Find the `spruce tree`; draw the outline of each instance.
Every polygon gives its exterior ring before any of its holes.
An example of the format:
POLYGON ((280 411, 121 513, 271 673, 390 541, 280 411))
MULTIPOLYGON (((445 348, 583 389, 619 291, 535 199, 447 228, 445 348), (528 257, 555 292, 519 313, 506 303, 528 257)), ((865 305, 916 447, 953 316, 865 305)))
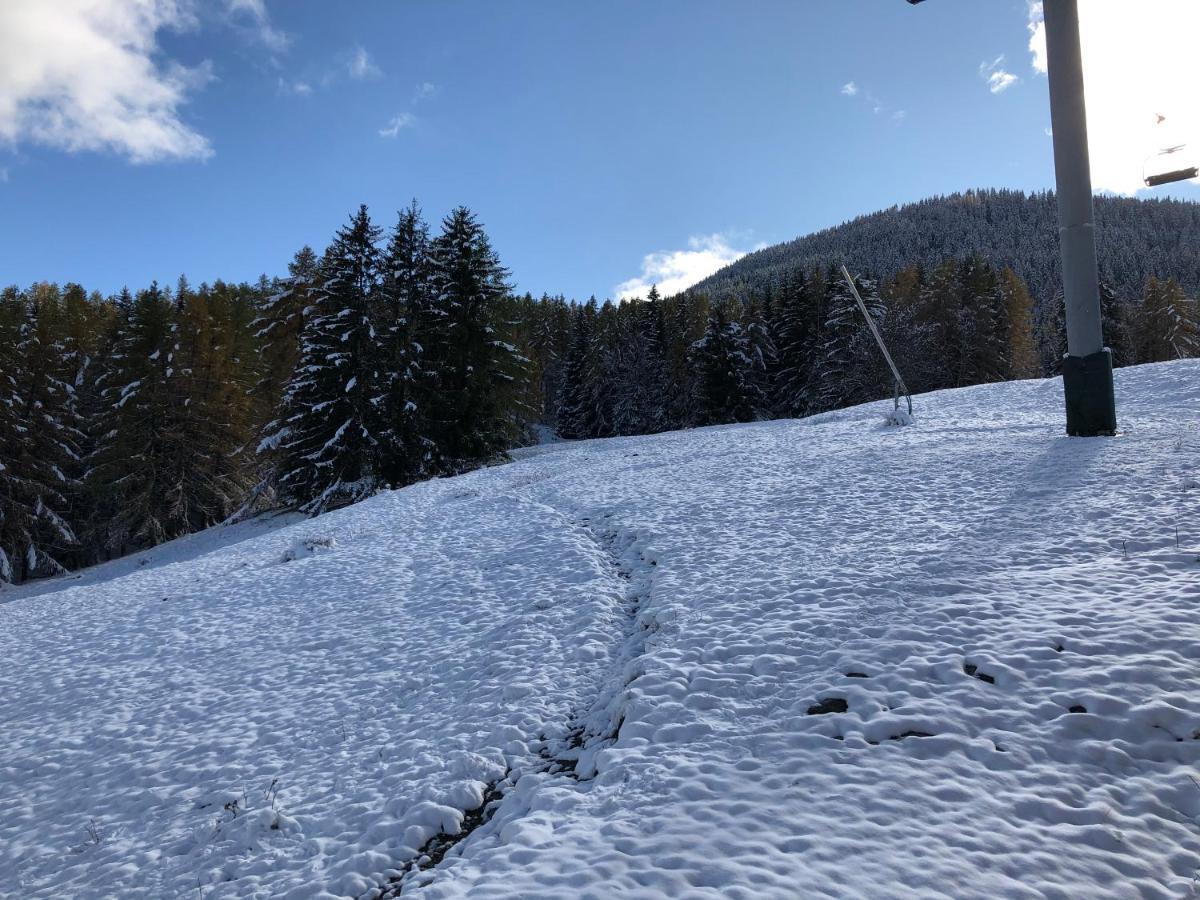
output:
POLYGON ((505 335, 512 324, 504 320, 504 300, 508 292, 507 275, 479 222, 466 207, 457 207, 443 220, 441 232, 431 245, 431 269, 432 355, 425 357, 427 373, 434 385, 434 402, 429 414, 430 432, 446 471, 460 471, 503 457, 520 431, 519 384, 525 361, 505 335))
POLYGON ((616 351, 616 397, 613 407, 613 429, 616 434, 639 434, 654 433, 664 429, 668 419, 666 405, 666 362, 663 350, 663 322, 659 294, 653 286, 646 300, 635 300, 623 305, 620 311, 625 312, 626 326, 622 330, 622 339, 616 351))
POLYGON ((774 408, 783 416, 801 416, 811 404, 808 392, 812 382, 812 369, 815 333, 808 282, 802 269, 797 268, 785 275, 775 295, 775 324, 776 362, 773 382, 774 408))
POLYGON ((372 224, 365 204, 338 233, 322 259, 312 305, 302 331, 300 360, 285 392, 280 428, 266 439, 266 449, 278 448, 280 459, 279 489, 282 501, 314 516, 334 505, 349 503, 373 493, 379 482, 378 470, 379 440, 373 429, 379 418, 370 393, 378 354, 372 311, 380 276, 379 229, 372 224))
POLYGON ((597 313, 596 299, 592 297, 587 304, 575 307, 572 314, 571 344, 564 362, 562 380, 559 395, 556 434, 567 439, 578 439, 596 436, 598 424, 592 414, 594 385, 592 381, 593 372, 590 363, 593 357, 596 343, 595 332, 597 313))
POLYGON ((385 253, 378 306, 381 359, 372 401, 381 416, 380 477, 389 486, 406 485, 437 469, 436 446, 427 431, 437 392, 436 372, 425 368, 428 359, 423 352, 427 334, 438 334, 440 323, 432 304, 432 261, 428 229, 416 201, 400 213, 385 253))
POLYGON ((131 299, 125 291, 118 299, 119 315, 112 358, 100 384, 101 405, 96 426, 96 445, 88 480, 97 518, 92 539, 107 556, 115 556, 176 537, 163 505, 164 476, 168 469, 175 420, 168 380, 170 374, 175 335, 171 298, 155 284, 131 299))
POLYGON ((760 394, 752 374, 754 366, 753 354, 740 323, 730 320, 722 309, 718 308, 710 313, 705 335, 694 347, 693 364, 697 373, 697 424, 708 425, 751 421, 758 417, 766 399, 760 394))
MULTIPOLYGON (((814 372, 815 412, 825 411, 868 400, 881 393, 882 386, 874 376, 879 369, 876 361, 877 349, 872 353, 872 338, 854 297, 846 283, 831 272, 826 282, 826 319, 822 332, 822 341, 814 372)), ((883 318, 884 310, 875 281, 857 278, 855 284, 873 318, 878 322, 883 318)))
POLYGON ((0 582, 56 574, 65 570, 59 559, 72 549, 77 539, 68 519, 72 467, 78 456, 78 434, 72 415, 71 388, 63 376, 63 311, 57 286, 39 283, 25 295, 12 291, 0 301, 0 338, 6 345, 0 353, 0 582))

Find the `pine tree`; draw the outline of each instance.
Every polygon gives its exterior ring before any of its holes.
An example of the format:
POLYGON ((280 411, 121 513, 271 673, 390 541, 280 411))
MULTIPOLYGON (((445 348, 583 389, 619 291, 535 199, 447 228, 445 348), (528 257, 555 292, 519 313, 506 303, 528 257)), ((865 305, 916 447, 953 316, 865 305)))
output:
POLYGON ((812 383, 812 369, 815 337, 812 304, 808 282, 802 269, 797 268, 784 276, 777 293, 773 329, 775 333, 776 363, 773 381, 774 408, 783 416, 801 416, 812 404, 808 393, 812 383))
POLYGON ((426 357, 428 372, 434 384, 434 403, 430 413, 430 434, 448 471, 460 471, 504 456, 520 429, 522 418, 518 407, 519 383, 525 361, 505 336, 511 325, 503 319, 507 272, 501 265, 481 225, 466 207, 457 207, 443 220, 441 233, 432 243, 432 311, 439 318, 432 332, 434 353, 426 357))
POLYGON ((916 308, 915 320, 921 326, 928 329, 933 350, 941 365, 943 374, 930 389, 937 389, 956 386, 958 374, 961 370, 963 338, 960 333, 961 319, 959 312, 960 294, 958 264, 953 260, 945 260, 930 272, 922 285, 916 308))
POLYGON ((1131 365, 1133 354, 1129 325, 1124 303, 1120 301, 1111 285, 1105 282, 1100 282, 1100 296, 1103 340, 1111 353, 1113 367, 1131 365))
POLYGON ((1007 333, 1006 338, 1009 365, 1006 377, 1010 379, 1025 379, 1038 377, 1040 372, 1034 340, 1032 321, 1032 300, 1025 282, 1010 268, 1006 267, 1001 274, 999 285, 1001 301, 1004 312, 1004 321, 1007 333))
MULTIPOLYGON (((283 393, 300 357, 300 338, 305 318, 305 310, 310 306, 317 281, 319 261, 311 247, 303 246, 288 265, 289 276, 277 285, 277 289, 270 293, 252 324, 261 359, 261 375, 255 389, 265 409, 272 414, 279 406, 283 393)), ((273 430, 274 423, 270 423, 268 430, 273 430)))
POLYGON ((597 315, 596 299, 592 297, 586 305, 575 307, 572 314, 571 344, 565 359, 558 403, 558 416, 556 432, 559 436, 568 439, 579 439, 597 436, 598 424, 593 416, 594 374, 591 364, 595 354, 596 342, 595 332, 597 315))
POLYGON ((1157 362, 1190 357, 1200 354, 1200 346, 1194 312, 1177 281, 1173 278, 1165 281, 1153 276, 1146 282, 1142 305, 1136 317, 1135 330, 1137 337, 1137 357, 1139 362, 1157 362))
POLYGON ((371 430, 379 418, 370 393, 377 353, 376 336, 371 314, 380 276, 379 229, 373 225, 364 205, 338 232, 320 264, 319 281, 302 333, 300 360, 286 390, 280 429, 266 439, 265 449, 278 448, 281 460, 278 482, 282 501, 314 516, 336 504, 351 502, 369 495, 378 485, 379 436, 371 430))
POLYGON ((710 313, 705 335, 694 347, 694 366, 697 372, 697 424, 708 425, 751 421, 758 417, 766 401, 759 391, 753 374, 755 365, 754 355, 741 324, 728 319, 724 311, 719 308, 710 313))
POLYGON ((626 322, 615 358, 616 397, 613 407, 613 429, 616 434, 642 434, 660 432, 667 424, 666 395, 666 362, 663 350, 663 322, 659 296, 656 287, 652 287, 647 299, 631 301, 621 307, 626 322))
POLYGON ((172 427, 175 419, 168 383, 175 334, 170 297, 155 284, 131 299, 126 292, 117 300, 119 315, 112 358, 100 384, 101 407, 96 428, 96 446, 88 479, 96 516, 91 540, 110 557, 176 537, 163 508, 163 478, 170 449, 172 427))
POLYGON ((959 340, 955 386, 964 386, 1001 381, 1007 377, 1011 366, 1008 351, 1009 324, 1003 291, 992 266, 979 256, 972 256, 964 260, 958 271, 959 292, 957 333, 959 340))
POLYGON ((10 291, 2 300, 0 333, 7 350, 0 353, 0 572, 0 582, 56 574, 65 570, 60 560, 78 541, 69 522, 70 471, 78 456, 78 433, 72 416, 71 387, 63 378, 64 314, 57 286, 39 283, 26 295, 10 291))
POLYGON ((432 262, 428 229, 416 200, 400 213, 386 250, 378 313, 381 323, 381 362, 377 369, 377 385, 371 393, 382 417, 380 474, 385 484, 393 486, 406 485, 437 469, 436 447, 428 434, 428 424, 438 387, 424 367, 423 345, 426 334, 437 329, 432 306, 432 262))
MULTIPOLYGON (((878 372, 877 349, 872 351, 873 340, 849 287, 831 272, 826 282, 826 319, 822 332, 822 341, 813 376, 815 384, 815 412, 834 409, 871 399, 882 393, 882 387, 874 376, 878 372)), ((856 278, 855 283, 871 316, 878 322, 884 317, 884 309, 875 282, 856 278)))

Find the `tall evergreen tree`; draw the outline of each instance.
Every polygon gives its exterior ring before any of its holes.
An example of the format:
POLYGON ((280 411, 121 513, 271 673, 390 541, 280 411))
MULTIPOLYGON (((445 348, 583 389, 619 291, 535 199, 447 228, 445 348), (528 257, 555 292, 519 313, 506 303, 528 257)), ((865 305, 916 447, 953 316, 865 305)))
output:
POLYGON ((613 407, 613 428, 616 434, 634 434, 655 433, 665 428, 668 420, 666 405, 666 362, 663 349, 663 321, 659 294, 653 286, 647 299, 630 301, 621 341, 616 350, 616 397, 613 407))
POLYGON ((740 323, 729 320, 722 309, 718 308, 710 313, 705 335, 694 347, 694 366, 697 372, 697 424, 706 425, 752 421, 758 417, 765 403, 754 375, 755 364, 753 351, 740 323))
POLYGON ((783 416, 802 415, 810 405, 809 389, 812 383, 812 370, 816 336, 812 298, 810 294, 808 281, 802 269, 798 268, 785 274, 775 295, 774 325, 776 352, 773 392, 775 409, 783 416))
POLYGON ((431 340, 433 353, 424 357, 435 388, 435 402, 430 414, 430 434, 448 471, 460 471, 504 456, 521 428, 517 384, 525 361, 506 338, 509 324, 503 319, 507 272, 501 265, 481 225, 467 208, 459 206, 443 220, 441 232, 432 244, 431 308, 438 318, 431 340))
POLYGON ((1012 379, 1024 379, 1037 377, 1040 371, 1034 339, 1032 316, 1032 300, 1025 282, 1010 268, 1006 267, 1000 276, 999 287, 1006 331, 1008 366, 1006 377, 1012 379))
POLYGON ((277 447, 282 458, 278 485, 283 501, 315 515, 336 504, 351 502, 369 495, 378 485, 379 439, 372 427, 379 421, 371 390, 378 354, 372 312, 380 276, 379 229, 373 225, 364 204, 338 232, 322 260, 314 300, 302 331, 300 360, 284 394, 284 412, 279 430, 267 438, 266 449, 277 447))
MULTIPOLYGON (((872 339, 857 303, 845 282, 831 272, 826 281, 826 319, 822 332, 822 340, 814 371, 814 411, 824 411, 876 398, 882 387, 873 376, 864 383, 863 374, 877 372, 876 350, 872 351, 872 339)), ((878 322, 884 317, 883 305, 875 281, 856 278, 855 283, 872 317, 878 322)))
POLYGON ((108 555, 118 555, 176 537, 163 505, 163 479, 172 442, 171 429, 175 421, 169 384, 175 334, 170 296, 154 284, 131 300, 125 293, 118 300, 120 312, 112 358, 101 383, 101 408, 96 429, 97 443, 89 473, 89 492, 97 498, 94 543, 108 555))
POLYGON ((436 447, 427 430, 439 385, 433 380, 437 372, 425 371, 424 334, 437 333, 440 323, 433 306, 431 246, 427 226, 415 200, 401 213, 387 245, 378 307, 382 325, 381 356, 374 402, 382 416, 380 476, 387 485, 403 486, 437 469, 436 447))

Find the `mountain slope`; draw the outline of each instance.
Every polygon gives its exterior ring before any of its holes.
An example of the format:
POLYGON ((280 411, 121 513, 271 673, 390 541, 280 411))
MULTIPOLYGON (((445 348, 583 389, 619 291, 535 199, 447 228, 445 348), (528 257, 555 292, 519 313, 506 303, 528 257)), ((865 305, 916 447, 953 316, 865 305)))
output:
POLYGON ((795 420, 534 448, 509 465, 415 486, 193 557, 37 595, 11 591, 0 620, 0 893, 31 897, 420 897, 1171 897, 1185 892, 1200 864, 1200 792, 1189 778, 1200 758, 1200 620, 1196 614, 1200 508, 1200 360, 1119 370, 1120 437, 1111 440, 1063 437, 1060 381, 1006 383, 919 396, 915 427, 882 427, 886 402, 795 420), (463 824, 470 835, 453 847, 433 836, 463 824), (439 864, 401 874, 423 852, 439 864))
MULTIPOLYGON (((1010 266, 1027 281, 1036 299, 1047 300, 1060 286, 1056 200, 1051 192, 1031 195, 1009 190, 981 190, 924 200, 863 216, 837 226, 751 253, 691 288, 717 296, 761 287, 792 267, 810 268, 845 261, 854 270, 886 278, 906 266, 920 263, 930 269, 948 258, 978 253, 1000 266, 1010 266)), ((1176 277, 1192 295, 1200 290, 1200 204, 1169 200, 1144 200, 1102 196, 1095 199, 1100 275, 1124 298, 1140 298, 1147 276, 1176 277)))

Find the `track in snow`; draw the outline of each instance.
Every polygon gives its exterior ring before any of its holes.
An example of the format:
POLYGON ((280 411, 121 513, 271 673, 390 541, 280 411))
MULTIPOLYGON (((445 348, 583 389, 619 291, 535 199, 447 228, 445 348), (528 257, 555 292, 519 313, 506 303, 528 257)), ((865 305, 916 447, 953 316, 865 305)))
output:
MULTIPOLYGON (((638 660, 646 651, 646 639, 657 627, 643 622, 640 615, 650 594, 655 562, 647 558, 636 535, 613 526, 611 512, 594 517, 582 517, 572 525, 586 534, 603 553, 612 579, 620 586, 620 630, 613 660, 591 703, 573 715, 564 732, 557 737, 539 736, 539 755, 545 764, 533 771, 562 776, 585 782, 595 776, 594 754, 617 741, 624 720, 623 709, 627 690, 640 674, 638 660)), ((459 830, 452 834, 443 831, 430 838, 404 870, 381 889, 370 890, 361 900, 394 900, 428 885, 434 878, 436 869, 446 857, 460 856, 467 841, 494 818, 515 785, 512 769, 485 787, 480 806, 466 810, 459 830)))

